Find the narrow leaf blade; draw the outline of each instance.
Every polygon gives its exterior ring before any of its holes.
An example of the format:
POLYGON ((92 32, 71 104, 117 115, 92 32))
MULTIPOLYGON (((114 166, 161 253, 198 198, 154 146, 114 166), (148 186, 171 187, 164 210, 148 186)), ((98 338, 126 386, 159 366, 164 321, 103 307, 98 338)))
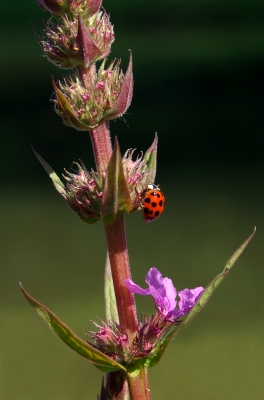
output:
POLYGON ((54 186, 59 193, 66 199, 67 199, 67 192, 64 184, 59 177, 55 172, 43 158, 37 153, 33 147, 32 148, 32 149, 35 155, 38 159, 41 164, 48 174, 52 181, 54 186))
POLYGON ((244 242, 233 254, 229 259, 225 265, 224 269, 211 281, 202 294, 198 299, 195 305, 187 315, 184 320, 171 331, 167 336, 163 342, 162 349, 153 356, 146 358, 146 366, 151 367, 155 366, 160 360, 164 354, 167 349, 170 342, 180 331, 182 329, 198 314, 205 305, 215 291, 219 285, 224 279, 230 271, 234 264, 238 259, 252 239, 256 231, 255 227, 253 232, 244 242))
POLYGON ((30 304, 35 310, 40 317, 47 325, 51 331, 73 350, 86 359, 94 364, 98 367, 108 371, 121 370, 119 369, 126 370, 123 366, 90 345, 79 337, 64 323, 52 312, 45 306, 37 301, 25 291, 21 283, 20 285, 21 291, 30 304))

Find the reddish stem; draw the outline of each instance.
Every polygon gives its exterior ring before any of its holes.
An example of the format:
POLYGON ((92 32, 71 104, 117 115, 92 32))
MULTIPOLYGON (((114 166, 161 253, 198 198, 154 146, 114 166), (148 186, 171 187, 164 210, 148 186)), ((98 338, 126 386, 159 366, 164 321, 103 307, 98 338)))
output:
POLYGON ((95 64, 90 64, 92 65, 88 68, 79 67, 78 69, 78 73, 82 83, 84 87, 88 89, 92 87, 93 85, 93 80, 96 75, 96 68, 95 64))
POLYGON ((90 130, 90 135, 92 143, 97 169, 98 173, 104 174, 108 165, 112 152, 112 148, 111 144, 110 133, 108 128, 108 124, 109 123, 105 122, 94 128, 90 130))
MULTIPOLYGON (((110 263, 114 287, 119 318, 120 328, 124 334, 127 333, 130 344, 135 336, 138 324, 134 296, 127 289, 124 283, 125 279, 131 279, 130 267, 125 233, 124 220, 124 215, 120 213, 117 219, 110 223, 104 226, 106 237, 110 263)), ((111 140, 107 122, 104 122, 95 128, 91 129, 90 133, 97 169, 97 171, 104 175, 108 165, 112 152, 111 140)), ((151 400, 150 394, 147 371, 143 366, 138 374, 127 375, 127 379, 130 397, 131 400, 151 400)), ((81 80, 84 86, 89 89, 94 71, 95 66, 93 65, 87 69, 79 68, 78 72, 81 80)), ((124 389, 119 394, 119 399, 126 399, 126 383, 124 389)))
POLYGON ((149 388, 148 369, 142 366, 138 374, 136 376, 134 373, 130 375, 129 372, 127 376, 129 390, 130 398, 130 400, 151 400, 151 393, 149 388))
POLYGON ((128 333, 130 343, 133 338, 138 325, 134 297, 127 289, 124 283, 125 279, 131 279, 130 267, 129 262, 127 245, 126 240, 123 214, 120 214, 118 219, 110 224, 104 225, 111 267, 112 275, 115 291, 116 300, 121 330, 128 333))

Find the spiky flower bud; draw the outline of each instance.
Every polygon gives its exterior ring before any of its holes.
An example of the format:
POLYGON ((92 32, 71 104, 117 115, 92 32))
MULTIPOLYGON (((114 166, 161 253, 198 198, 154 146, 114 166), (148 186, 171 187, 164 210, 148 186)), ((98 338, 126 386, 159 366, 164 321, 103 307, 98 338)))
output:
POLYGON ((66 181, 66 195, 65 199, 69 205, 77 214, 80 218, 86 222, 91 223, 97 222, 100 218, 100 207, 102 195, 102 180, 95 171, 88 172, 83 164, 74 163, 78 169, 75 174, 66 171, 67 175, 63 175, 66 181))
POLYGON ((131 201, 132 206, 134 211, 141 209, 142 204, 148 185, 154 181, 152 171, 148 168, 148 164, 145 158, 142 153, 138 156, 134 162, 132 158, 135 150, 128 149, 122 159, 123 165, 124 173, 127 183, 130 195, 131 201))
POLYGON ((121 331, 119 324, 115 323, 106 324, 105 322, 101 321, 102 325, 97 324, 96 322, 92 321, 98 332, 86 331, 87 336, 93 341, 88 343, 121 364, 128 365, 140 359, 150 356, 155 356, 162 346, 162 341, 172 326, 174 321, 167 320, 162 313, 157 312, 157 313, 148 319, 143 314, 142 320, 139 324, 133 340, 129 345, 128 336, 121 331))
POLYGON ((88 67, 93 63, 105 57, 109 52, 114 39, 113 27, 110 22, 109 17, 104 11, 98 11, 92 16, 88 18, 78 14, 78 17, 65 14, 60 17, 52 18, 44 25, 43 38, 36 36, 49 61, 55 64, 61 68, 88 67))
POLYGON ((70 173, 65 170, 66 174, 63 176, 66 181, 66 186, 45 160, 33 149, 36 156, 50 177, 53 183, 55 188, 63 197, 72 210, 85 222, 92 224, 96 222, 100 219, 100 207, 102 200, 102 179, 96 172, 92 170, 89 173, 83 164, 74 163, 77 167, 76 173, 70 173))
POLYGON ((33 149, 36 156, 49 175, 56 189, 63 197, 74 212, 86 223, 93 224, 103 217, 107 208, 107 214, 111 208, 111 200, 118 197, 119 201, 117 212, 131 212, 139 210, 148 184, 154 182, 156 170, 157 137, 156 136, 153 143, 144 156, 137 157, 136 161, 132 161, 133 150, 128 150, 122 160, 119 148, 116 144, 113 152, 114 158, 110 161, 106 170, 99 174, 93 170, 89 172, 86 168, 83 163, 73 163, 78 169, 73 173, 65 170, 64 178, 67 184, 64 184, 58 176, 42 157, 33 149), (108 171, 113 169, 111 163, 116 160, 116 155, 120 160, 120 166, 113 176, 108 171), (112 185, 113 181, 119 181, 119 186, 112 185), (118 193, 111 193, 112 189, 118 191, 118 193))
POLYGON ((103 61, 97 73, 94 67, 90 71, 88 89, 83 85, 78 77, 70 77, 64 80, 64 82, 59 82, 58 86, 53 82, 56 97, 55 104, 55 110, 61 117, 64 123, 79 130, 88 130, 97 126, 106 120, 117 118, 125 112, 131 103, 133 82, 132 71, 132 60, 131 57, 125 77, 119 67, 120 62, 112 62, 109 67, 105 69, 105 64, 106 60, 103 61))

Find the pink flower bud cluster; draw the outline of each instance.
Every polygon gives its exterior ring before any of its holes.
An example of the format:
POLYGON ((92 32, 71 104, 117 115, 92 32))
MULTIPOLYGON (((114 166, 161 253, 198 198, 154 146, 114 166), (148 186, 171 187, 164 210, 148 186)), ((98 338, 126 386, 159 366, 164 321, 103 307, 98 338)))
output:
POLYGON ((95 127, 105 120, 115 118, 123 111, 120 95, 124 80, 123 72, 119 68, 120 62, 113 62, 105 69, 105 59, 97 72, 92 68, 88 77, 89 83, 85 87, 77 76, 66 78, 63 82, 59 82, 58 86, 54 84, 56 97, 55 102, 55 111, 59 114, 66 125, 72 126, 79 130, 87 130, 95 127))
POLYGON ((44 25, 43 38, 37 37, 40 44, 41 45, 48 60, 55 64, 61 68, 72 68, 81 66, 86 68, 93 63, 107 56, 114 40, 114 36, 113 27, 110 22, 109 17, 104 11, 99 11, 89 18, 84 19, 81 14, 74 18, 66 14, 62 15, 58 22, 58 17, 52 18, 44 25))
MULTIPOLYGON (((61 184, 58 191, 62 194, 68 204, 79 217, 86 222, 91 223, 97 222, 100 218, 101 207, 102 203, 102 193, 106 175, 106 170, 102 175, 92 170, 89 173, 84 164, 74 163, 77 167, 77 171, 74 173, 67 172, 64 176, 66 183, 63 190, 62 189, 61 184)), ((153 171, 149 169, 147 162, 143 154, 134 161, 132 161, 134 150, 128 150, 123 157, 122 160, 125 178, 128 185, 133 211, 138 211, 141 207, 146 190, 147 185, 149 181, 149 176, 153 175, 153 171)))

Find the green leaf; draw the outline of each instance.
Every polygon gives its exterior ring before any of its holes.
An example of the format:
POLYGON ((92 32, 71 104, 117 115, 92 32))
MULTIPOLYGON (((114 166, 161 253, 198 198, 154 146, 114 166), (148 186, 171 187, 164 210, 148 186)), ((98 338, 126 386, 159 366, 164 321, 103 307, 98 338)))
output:
POLYGON ((54 186, 59 193, 66 199, 67 199, 67 192, 65 186, 58 176, 45 160, 37 153, 33 147, 32 148, 32 149, 34 153, 48 174, 52 181, 54 186))
POLYGON ((120 364, 98 350, 94 348, 86 342, 80 338, 64 323, 53 313, 45 306, 37 301, 26 292, 20 282, 20 287, 23 294, 26 298, 30 304, 35 310, 42 320, 47 324, 51 331, 73 350, 86 359, 91 362, 100 369, 103 368, 104 372, 119 370, 121 369, 125 371, 125 368, 120 364))
POLYGON ((119 319, 117 307, 115 294, 110 264, 109 255, 107 251, 105 270, 104 281, 105 308, 106 314, 106 321, 109 325, 112 321, 118 323, 119 323, 119 319))
POLYGON ((230 271, 234 264, 238 259, 252 239, 256 231, 256 227, 253 232, 237 250, 233 254, 229 259, 226 264, 223 270, 211 281, 202 294, 198 299, 195 305, 180 324, 174 329, 169 333, 163 342, 162 349, 153 356, 149 357, 146 361, 146 366, 152 367, 156 365, 160 360, 166 351, 171 340, 175 338, 175 337, 201 310, 205 305, 216 289, 219 285, 224 279, 230 271))
POLYGON ((103 192, 101 210, 100 210, 102 218, 106 223, 111 221, 117 219, 119 212, 125 212, 129 213, 132 211, 132 207, 130 195, 123 169, 122 159, 118 142, 116 137, 113 152, 111 157, 107 168, 105 182, 103 192))

